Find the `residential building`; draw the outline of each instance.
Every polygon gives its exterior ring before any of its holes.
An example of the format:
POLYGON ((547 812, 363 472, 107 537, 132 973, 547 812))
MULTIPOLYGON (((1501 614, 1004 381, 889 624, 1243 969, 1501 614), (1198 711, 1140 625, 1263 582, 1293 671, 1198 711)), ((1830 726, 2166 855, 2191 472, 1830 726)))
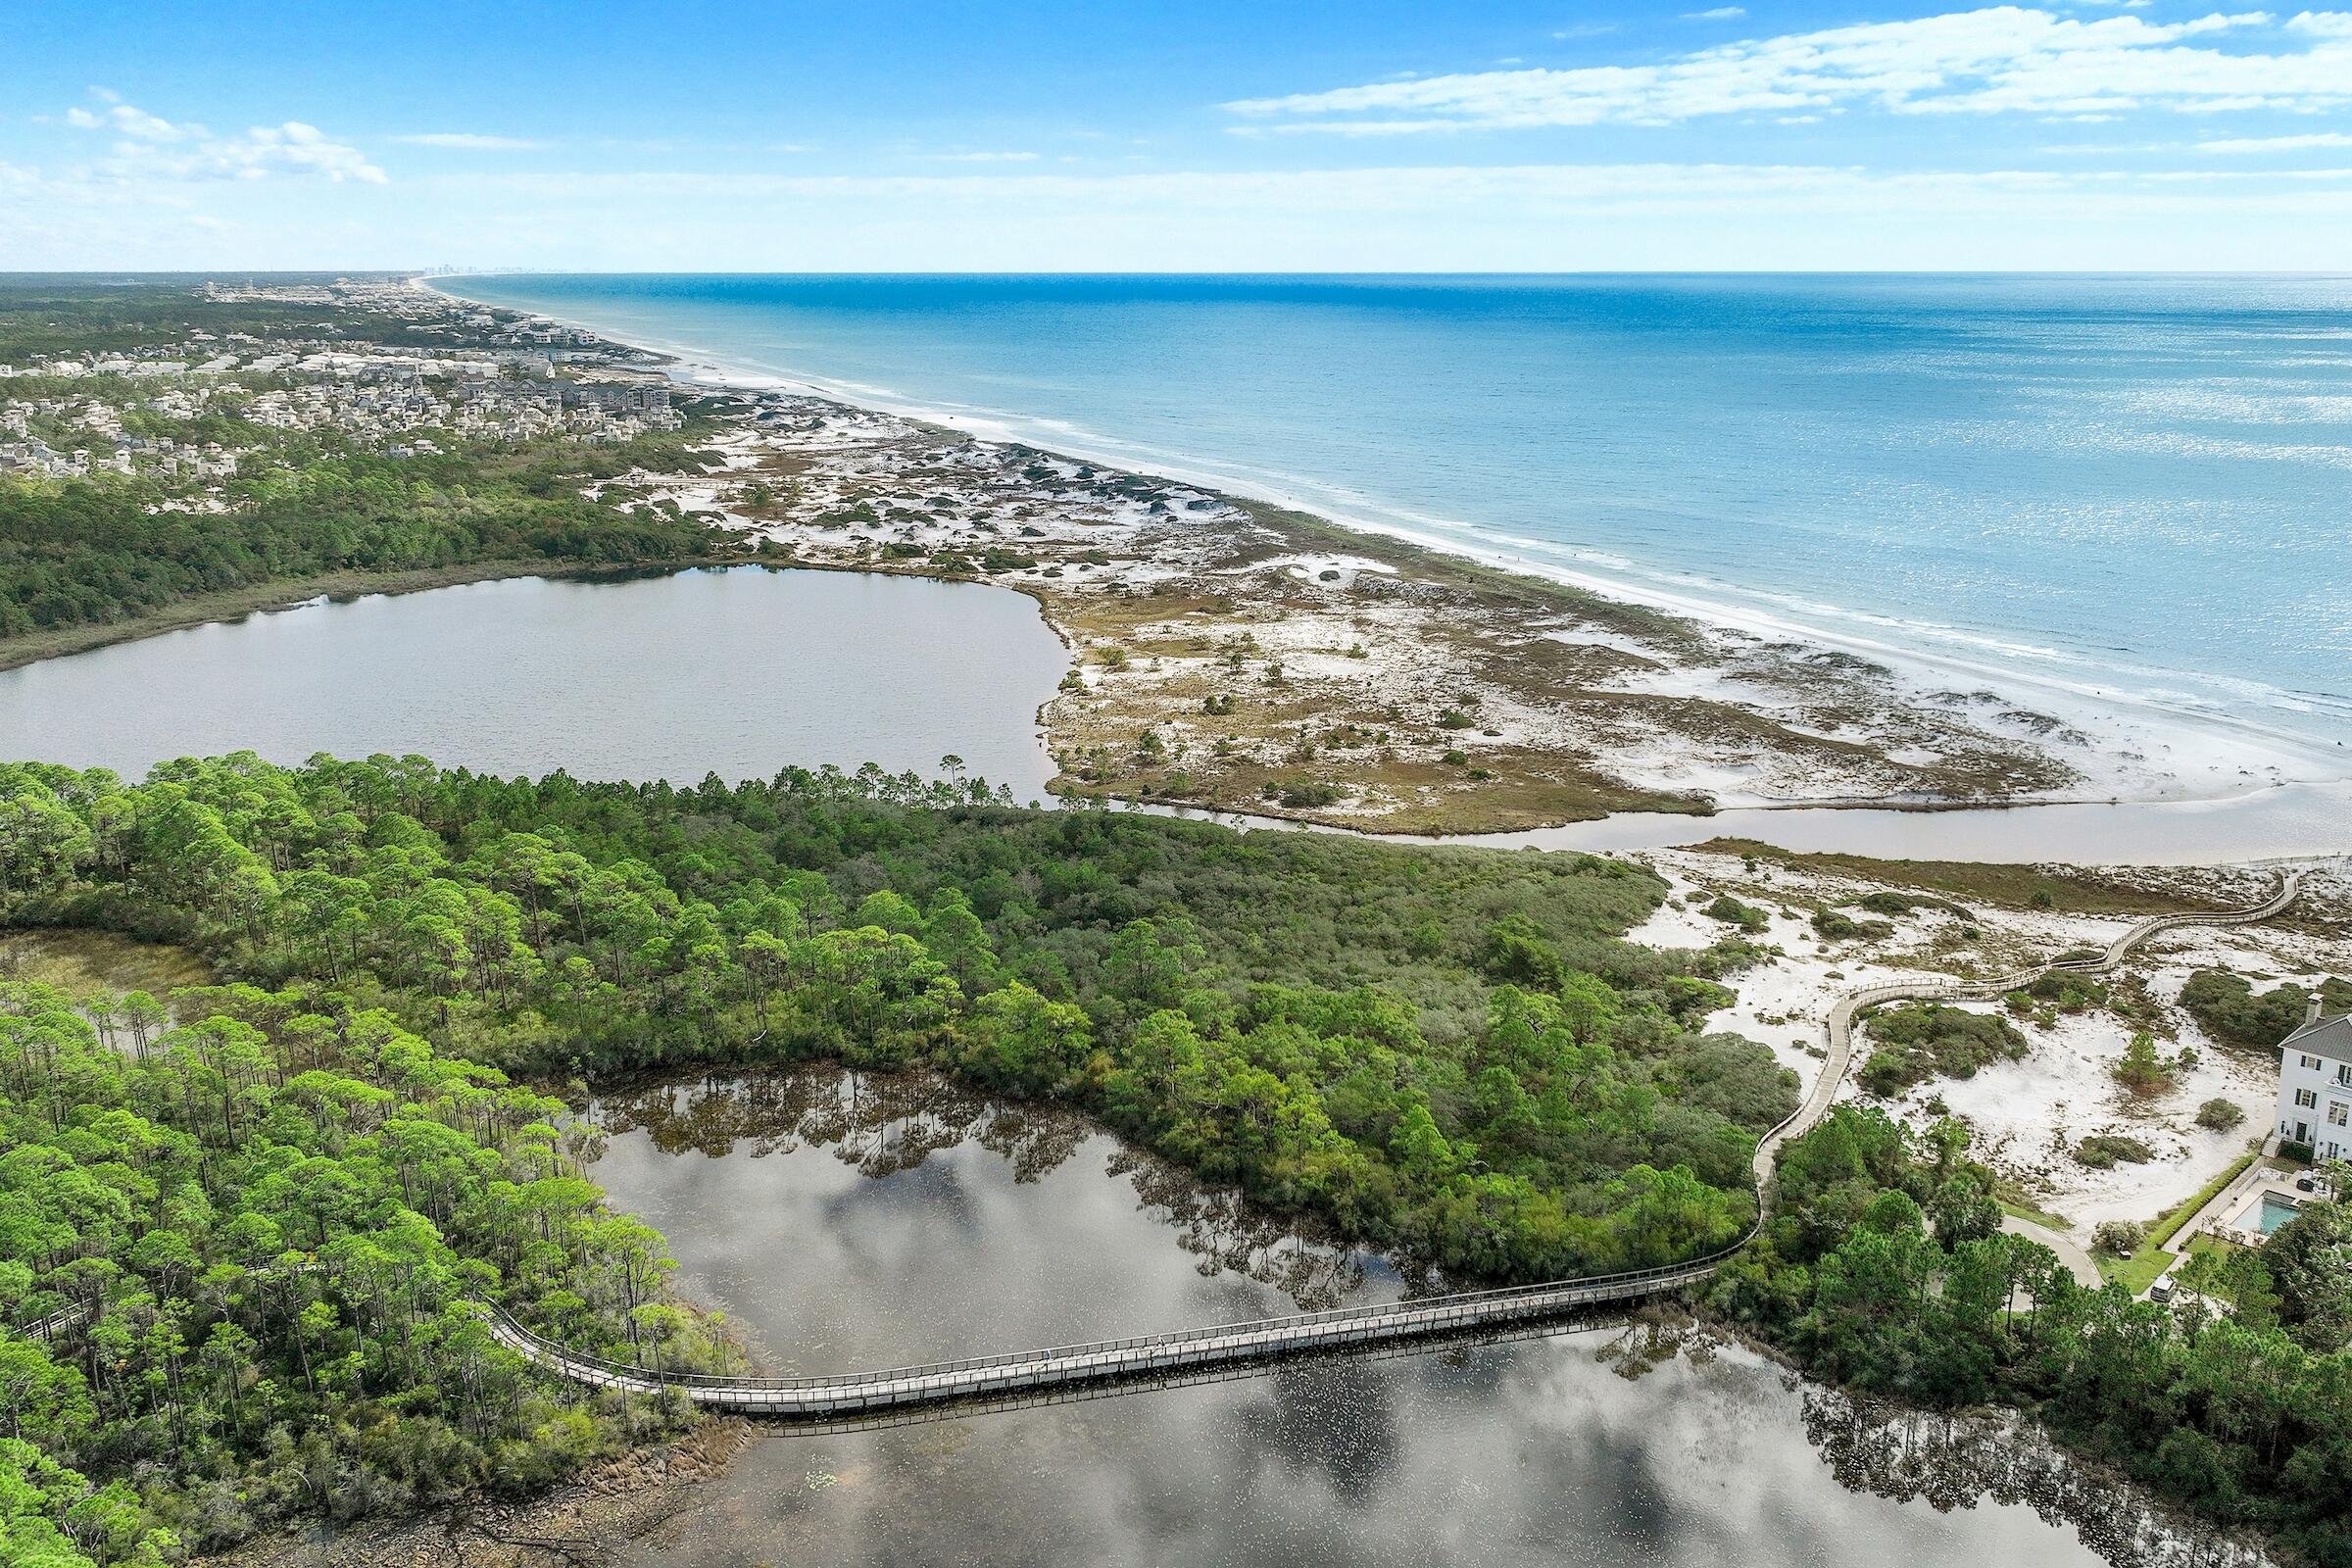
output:
POLYGON ((2304 1024, 2281 1043, 2277 1128, 2280 1142, 2309 1147, 2319 1160, 2352 1157, 2352 1014, 2322 1020, 2320 1000, 2312 998, 2304 1024))

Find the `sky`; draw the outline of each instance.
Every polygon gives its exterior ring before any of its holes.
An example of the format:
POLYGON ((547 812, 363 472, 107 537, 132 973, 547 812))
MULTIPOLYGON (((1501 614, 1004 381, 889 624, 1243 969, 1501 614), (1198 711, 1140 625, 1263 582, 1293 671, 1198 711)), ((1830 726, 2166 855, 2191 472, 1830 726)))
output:
POLYGON ((598 270, 2352 270, 2352 11, 2219 9, 2193 0, 2038 0, 2008 6, 1865 0, 1560 4, 1239 3, 967 4, 947 0, 363 4, 0 0, 0 270, 509 268, 598 270))

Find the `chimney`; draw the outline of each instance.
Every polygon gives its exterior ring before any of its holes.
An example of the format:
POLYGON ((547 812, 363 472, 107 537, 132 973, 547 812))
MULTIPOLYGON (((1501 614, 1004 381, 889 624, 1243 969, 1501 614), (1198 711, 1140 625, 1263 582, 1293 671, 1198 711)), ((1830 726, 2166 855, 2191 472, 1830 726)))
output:
POLYGON ((2307 1028, 2317 1025, 2321 1019, 2322 1005, 2322 997, 2316 991, 2309 998, 2303 1026, 2307 1028))

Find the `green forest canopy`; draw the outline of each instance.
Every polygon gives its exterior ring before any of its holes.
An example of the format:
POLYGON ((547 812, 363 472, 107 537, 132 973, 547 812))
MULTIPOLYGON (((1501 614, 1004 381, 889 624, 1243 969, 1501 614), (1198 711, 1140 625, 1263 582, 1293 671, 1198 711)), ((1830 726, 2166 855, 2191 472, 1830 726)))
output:
MULTIPOLYGON (((212 484, 196 511, 166 504, 201 487, 145 473, 62 479, 0 473, 0 638, 124 621, 189 598, 339 573, 417 572, 497 561, 574 568, 712 560, 734 550, 724 532, 691 517, 582 493, 589 483, 638 469, 692 470, 692 441, 711 427, 691 416, 684 431, 603 445, 551 436, 517 443, 433 432, 443 450, 389 457, 333 429, 289 432, 242 419, 240 398, 277 378, 248 369, 201 419, 172 419, 135 406, 170 380, 90 374, 13 381, 17 395, 61 399, 93 395, 123 408, 126 432, 244 448, 239 473, 212 484)), ((471 328, 421 323, 347 304, 207 299, 186 279, 34 278, 0 280, 0 365, 62 354, 90 355, 183 347, 192 331, 420 350, 477 347, 471 328)))
POLYGON ((1745 1172, 1756 1135, 1789 1108, 1792 1087, 1762 1047, 1690 1027, 1727 999, 1702 957, 1663 956, 1617 940, 1662 894, 1646 872, 1587 857, 1405 850, 1327 836, 1256 834, 1121 813, 1013 810, 971 791, 820 772, 727 788, 501 781, 391 759, 280 769, 247 757, 168 764, 139 786, 58 768, 0 769, 0 800, 20 820, 7 876, 18 920, 97 923, 184 942, 254 983, 382 1006, 457 1054, 523 1071, 595 1073, 683 1061, 838 1058, 861 1065, 949 1067, 997 1089, 1066 1096, 1209 1177, 1236 1180, 1266 1200, 1314 1209, 1382 1244, 1483 1274, 1530 1278, 1668 1260, 1738 1236, 1753 1207, 1745 1172))
POLYGON ((604 448, 551 441, 491 457, 471 452, 396 459, 309 442, 285 466, 229 480, 224 513, 163 509, 164 487, 147 477, 110 476, 66 482, 0 476, 0 637, 129 619, 194 595, 256 587, 329 573, 411 571, 507 560, 571 567, 711 559, 722 553, 720 534, 706 523, 653 511, 628 511, 579 493, 584 480, 640 466, 677 467, 688 460, 675 437, 643 437, 604 448))
MULTIPOLYGON (((1743 949, 1662 955, 1620 940, 1664 892, 1646 871, 1588 857, 1406 847, 1095 811, 1018 811, 970 787, 829 771, 694 788, 487 779, 406 758, 279 768, 242 756, 162 765, 142 784, 42 764, 0 767, 0 919, 102 927, 185 944, 236 983, 179 996, 176 1028, 138 997, 82 1014, 23 984, 0 992, 0 1258, 27 1311, 72 1298, 101 1309, 85 1339, 0 1337, 17 1434, 0 1446, 8 1539, 57 1543, 58 1562, 137 1560, 318 1508, 398 1507, 483 1487, 528 1487, 684 1413, 551 1384, 482 1338, 470 1301, 490 1300, 575 1344, 698 1365, 725 1350, 661 1292, 661 1239, 602 1205, 542 1098, 508 1081, 704 1062, 931 1066, 1004 1094, 1060 1097, 1188 1166, 1405 1254, 1494 1279, 1550 1276, 1667 1261, 1722 1247, 1749 1227, 1754 1138, 1792 1105, 1793 1082, 1758 1045, 1702 1029, 1743 949)), ((2340 1503, 2352 1479, 2352 1289, 2336 1205, 2311 1207, 2276 1280, 2246 1273, 2231 1319, 2080 1289, 2040 1244, 2000 1234, 1991 1179, 1948 1122, 1922 1144, 1880 1113, 1845 1106, 1784 1153, 1780 1207, 1710 1291, 1716 1306, 1834 1378, 1941 1405, 2016 1399, 2068 1441, 2216 1519, 2258 1526, 2320 1563, 2352 1563, 2340 1503)))

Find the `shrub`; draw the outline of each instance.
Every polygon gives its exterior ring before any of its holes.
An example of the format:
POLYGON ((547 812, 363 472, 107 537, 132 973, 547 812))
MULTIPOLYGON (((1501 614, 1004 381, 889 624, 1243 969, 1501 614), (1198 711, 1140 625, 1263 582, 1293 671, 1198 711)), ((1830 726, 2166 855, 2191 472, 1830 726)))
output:
POLYGON ((1725 894, 1718 896, 1701 911, 1709 917, 1735 926, 1743 931, 1760 932, 1768 928, 1769 918, 1763 910, 1725 894))
POLYGON ((1933 1076, 1967 1078, 1993 1059, 2021 1059, 2027 1053, 2026 1036, 2004 1018, 1936 1003, 1906 1004, 1871 1014, 1867 1030, 1879 1047, 1863 1069, 1862 1084, 1875 1095, 1889 1096, 1933 1076))
POLYGON ((1299 779, 1279 779, 1268 782, 1260 793, 1269 798, 1277 799, 1281 805, 1295 808, 1317 808, 1333 804, 1341 799, 1343 793, 1338 787, 1318 781, 1299 779))
MULTIPOLYGON (((2224 968, 2198 970, 2183 987, 2180 1004, 2206 1032, 2224 1043, 2249 1048, 2273 1048, 2301 1025, 2311 992, 2290 982, 2257 995, 2247 980, 2224 968)), ((2352 983, 2330 977, 2320 984, 2319 992, 2327 1011, 2342 1011, 2352 1007, 2352 983)))
POLYGON ((2243 1109, 2232 1102, 2219 1097, 2205 1102, 2200 1105, 2195 1118, 2198 1125, 2212 1130, 2225 1132, 2234 1129, 2246 1119, 2243 1109))
POLYGON ((2091 1244, 2093 1251, 2116 1258, 2130 1258, 2144 1244, 2145 1234, 2142 1225, 2128 1221, 2107 1221, 2094 1228, 2091 1244))
POLYGON ((1810 922, 1818 934, 1829 940, 1862 938, 1875 939, 1893 935, 1893 925, 1884 921, 1857 921, 1836 909, 1825 909, 1814 913, 1810 922))
POLYGON ((2069 971, 2052 970, 2037 977, 2024 988, 2024 994, 2037 1000, 2054 1004, 2059 1011, 2073 1014, 2107 1001, 2107 990, 2103 984, 2090 976, 2069 971))
POLYGON ((1883 889, 1849 901, 1856 906, 1875 913, 1889 915, 1907 915, 1921 909, 1939 910, 1963 920, 1974 920, 1973 912, 1965 906, 1945 899, 1922 894, 1907 894, 1883 889))
POLYGON ((2145 1142, 2126 1136, 2104 1134, 2088 1136, 2080 1141, 2073 1152, 2074 1158, 2082 1166, 2098 1169, 2109 1169, 2120 1163, 2144 1163, 2153 1157, 2153 1151, 2145 1142))
POLYGON ((1899 1053, 1877 1051, 1870 1055, 1858 1075, 1859 1081, 1869 1093, 1885 1098, 1894 1096, 1920 1080, 1905 1057, 1899 1053))

